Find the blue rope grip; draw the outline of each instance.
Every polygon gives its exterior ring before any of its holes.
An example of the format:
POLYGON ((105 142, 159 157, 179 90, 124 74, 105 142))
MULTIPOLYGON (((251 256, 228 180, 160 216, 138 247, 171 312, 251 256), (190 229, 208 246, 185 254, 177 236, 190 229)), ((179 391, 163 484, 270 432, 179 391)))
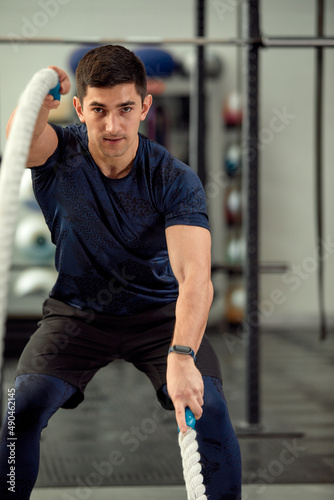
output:
POLYGON ((58 84, 54 87, 51 90, 50 88, 49 94, 51 94, 53 96, 54 100, 60 100, 60 84, 58 81, 58 84))
POLYGON ((185 413, 185 417, 187 426, 190 427, 195 430, 195 426, 196 420, 191 410, 187 407, 186 406, 185 413))
POLYGON ((195 429, 195 426, 196 420, 191 410, 187 407, 185 410, 185 416, 187 425, 193 429, 195 429))

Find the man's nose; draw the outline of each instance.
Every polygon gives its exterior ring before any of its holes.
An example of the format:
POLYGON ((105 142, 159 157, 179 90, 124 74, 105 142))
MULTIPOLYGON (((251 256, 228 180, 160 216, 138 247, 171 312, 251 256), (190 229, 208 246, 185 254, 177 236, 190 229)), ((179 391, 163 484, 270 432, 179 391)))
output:
POLYGON ((118 131, 119 133, 120 126, 119 119, 116 114, 114 114, 110 113, 106 119, 106 131, 112 135, 117 135, 118 131))

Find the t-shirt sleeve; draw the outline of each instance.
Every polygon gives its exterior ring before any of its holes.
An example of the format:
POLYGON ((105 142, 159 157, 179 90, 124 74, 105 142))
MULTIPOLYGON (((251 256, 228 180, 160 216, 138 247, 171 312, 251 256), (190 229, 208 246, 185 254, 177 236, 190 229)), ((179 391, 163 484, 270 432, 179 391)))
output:
POLYGON ((51 182, 56 179, 59 179, 62 173, 67 167, 67 162, 73 158, 83 154, 83 147, 73 127, 69 126, 64 128, 53 124, 50 124, 55 131, 58 137, 58 145, 55 151, 47 160, 44 164, 31 169, 32 181, 33 179, 35 193, 36 195, 36 190, 42 190, 51 182))
POLYGON ((190 225, 203 227, 210 230, 207 212, 206 199, 204 188, 197 174, 189 167, 182 169, 181 173, 176 178, 170 187, 166 192, 164 203, 165 228, 175 225, 190 225))
POLYGON ((55 131, 57 135, 58 139, 58 143, 57 147, 53 153, 46 161, 43 165, 37 166, 32 168, 32 172, 37 171, 41 172, 50 168, 54 168, 57 163, 59 161, 66 142, 66 136, 65 129, 59 126, 52 124, 50 124, 55 131))

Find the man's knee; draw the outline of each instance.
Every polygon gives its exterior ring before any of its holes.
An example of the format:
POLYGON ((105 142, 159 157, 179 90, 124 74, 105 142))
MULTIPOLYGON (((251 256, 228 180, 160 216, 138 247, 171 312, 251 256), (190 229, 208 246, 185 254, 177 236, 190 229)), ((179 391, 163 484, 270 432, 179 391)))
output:
POLYGON ((66 393, 66 383, 54 377, 40 374, 29 374, 17 376, 15 383, 15 419, 16 431, 31 428, 31 425, 36 425, 41 427, 45 427, 49 418, 64 402, 64 397, 66 393))
POLYGON ((213 377, 203 377, 204 383, 204 407, 203 409, 206 414, 214 415, 215 420, 224 420, 229 417, 227 405, 223 392, 222 386, 222 382, 218 379, 213 377))

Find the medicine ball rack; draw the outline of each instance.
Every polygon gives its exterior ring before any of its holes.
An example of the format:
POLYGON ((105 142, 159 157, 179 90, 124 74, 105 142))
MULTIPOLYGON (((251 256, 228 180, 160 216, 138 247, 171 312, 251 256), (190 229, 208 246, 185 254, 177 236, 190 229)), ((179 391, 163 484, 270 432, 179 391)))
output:
MULTIPOLYGON (((334 37, 323 37, 324 9, 324 0, 315 0, 317 8, 317 37, 267 37, 261 33, 259 14, 259 0, 244 0, 241 5, 242 38, 205 38, 205 0, 196 0, 197 13, 196 36, 187 38, 148 37, 105 38, 97 37, 87 39, 79 38, 19 38, 14 40, 7 37, 0 37, 0 44, 20 43, 25 44, 64 44, 77 45, 117 43, 121 44, 170 45, 188 44, 197 47, 197 66, 195 86, 196 113, 195 122, 196 135, 193 139, 196 149, 197 164, 195 168, 205 187, 206 179, 205 156, 205 123, 204 119, 205 103, 205 91, 204 52, 206 46, 213 45, 242 47, 243 53, 244 78, 243 85, 243 107, 242 140, 248 147, 242 159, 243 178, 245 182, 245 202, 243 218, 244 235, 246 243, 246 255, 244 267, 217 265, 212 266, 212 272, 243 273, 246 287, 246 308, 243 329, 248 332, 247 379, 247 413, 246 417, 248 428, 253 431, 261 430, 260 417, 259 350, 259 321, 257 308, 259 292, 258 282, 259 272, 285 272, 286 266, 279 264, 259 264, 258 259, 259 232, 258 217, 259 173, 258 138, 259 86, 259 52, 264 49, 285 48, 314 48, 316 52, 316 118, 315 123, 316 153, 315 158, 317 205, 317 235, 321 240, 323 224, 322 198, 322 107, 323 48, 334 48, 334 37)), ((322 340, 326 337, 323 289, 323 259, 319 258, 318 278, 319 284, 319 303, 322 340)))

